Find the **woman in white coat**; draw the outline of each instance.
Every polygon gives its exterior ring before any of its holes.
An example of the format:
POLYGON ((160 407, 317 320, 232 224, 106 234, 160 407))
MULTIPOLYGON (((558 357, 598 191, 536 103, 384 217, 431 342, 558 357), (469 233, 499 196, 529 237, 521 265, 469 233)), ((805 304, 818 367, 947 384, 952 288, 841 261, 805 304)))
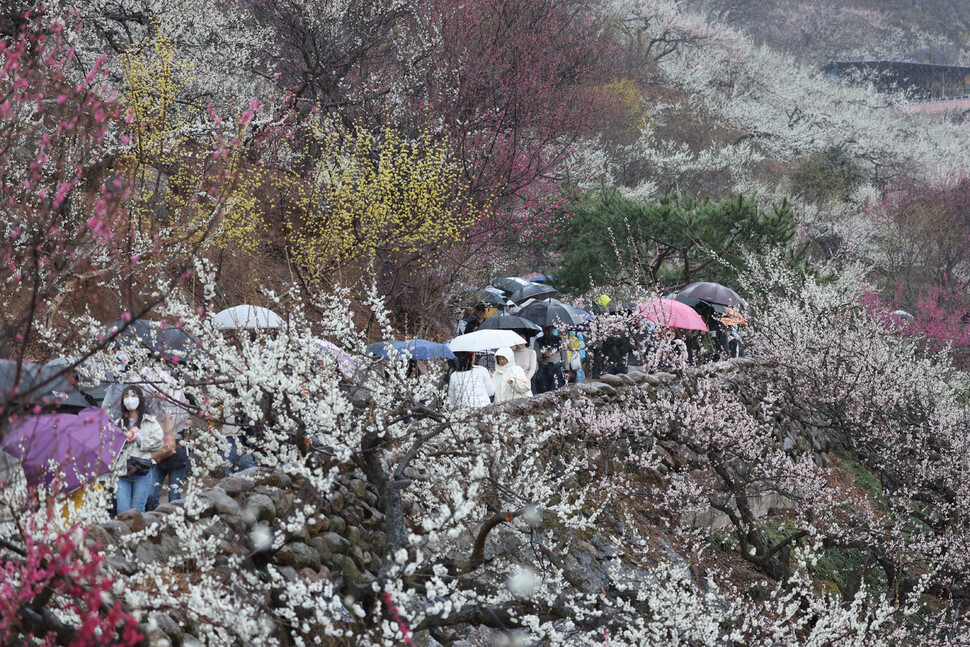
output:
POLYGON ((493 379, 495 390, 495 396, 494 401, 497 403, 519 398, 531 396, 531 384, 522 368, 516 365, 514 354, 510 348, 501 348, 495 352, 496 364, 496 369, 493 375, 493 379))
POLYGON ((127 440, 123 456, 139 459, 145 467, 141 469, 133 463, 124 465, 126 472, 117 482, 117 514, 131 508, 135 508, 142 512, 146 512, 146 504, 151 493, 156 475, 152 453, 162 448, 164 440, 163 428, 154 416, 146 413, 146 398, 144 393, 138 386, 130 385, 124 389, 122 401, 122 416, 121 427, 125 431, 127 440))

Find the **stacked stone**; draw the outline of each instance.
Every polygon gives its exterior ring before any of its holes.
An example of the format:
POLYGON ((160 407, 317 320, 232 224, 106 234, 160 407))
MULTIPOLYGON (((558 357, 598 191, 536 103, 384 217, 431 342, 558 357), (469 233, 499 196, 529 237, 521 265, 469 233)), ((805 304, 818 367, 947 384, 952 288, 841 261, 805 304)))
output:
MULTIPOLYGON (((186 521, 208 525, 205 533, 219 538, 222 556, 216 559, 216 570, 228 577, 235 577, 233 557, 252 557, 243 561, 243 567, 256 569, 258 565, 273 564, 287 582, 329 580, 340 581, 347 592, 354 596, 368 590, 382 564, 385 539, 381 527, 383 516, 374 506, 378 498, 360 479, 341 478, 327 499, 296 482, 283 471, 254 467, 222 480, 195 496, 186 521), (284 532, 283 546, 262 550, 253 543, 253 532, 261 524, 274 535, 284 532), (310 521, 284 533, 296 505, 302 507, 309 503, 319 511, 310 521)), ((124 574, 133 574, 145 563, 179 563, 190 558, 179 544, 173 526, 165 521, 170 514, 187 514, 185 500, 161 504, 155 511, 143 514, 133 509, 120 514, 115 520, 94 526, 89 530, 87 542, 104 546, 108 564, 124 574), (123 540, 133 533, 142 533, 141 541, 123 540)), ((193 618, 180 614, 155 612, 138 627, 148 637, 148 644, 192 647, 201 643, 193 636, 193 618)))

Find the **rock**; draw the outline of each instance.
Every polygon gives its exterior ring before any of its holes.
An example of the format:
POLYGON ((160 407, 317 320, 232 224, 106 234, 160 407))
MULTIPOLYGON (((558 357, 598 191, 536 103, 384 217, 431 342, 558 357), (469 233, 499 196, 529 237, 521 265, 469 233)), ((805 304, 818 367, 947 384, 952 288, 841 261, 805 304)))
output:
POLYGON ((312 537, 323 533, 330 529, 330 522, 328 518, 324 516, 308 521, 307 527, 312 537))
POLYGON ((298 576, 302 579, 313 582, 317 582, 321 581, 321 578, 317 571, 310 568, 303 568, 298 571, 298 576))
POLYGON ((318 552, 321 562, 329 562, 332 557, 332 552, 329 545, 323 536, 318 536, 311 538, 308 545, 318 552))
POLYGON ((161 554, 166 561, 170 558, 176 558, 181 556, 183 552, 182 546, 180 542, 175 536, 168 534, 163 534, 158 545, 159 550, 161 554))
POLYGON ((173 647, 181 647, 183 644, 183 631, 179 624, 169 615, 162 613, 156 613, 151 616, 156 625, 171 641, 173 647))
POLYGON ((228 540, 234 537, 235 534, 231 527, 222 518, 214 518, 206 530, 207 534, 215 537, 221 540, 228 540))
POLYGON ((146 527, 149 528, 155 525, 163 522, 165 515, 157 512, 157 511, 143 513, 143 517, 146 527))
POLYGON ((235 516, 240 517, 242 511, 240 505, 233 499, 227 495, 225 491, 218 487, 214 487, 200 493, 198 497, 198 502, 200 506, 199 517, 202 518, 214 515, 214 514, 235 516))
POLYGON ((161 563, 166 561, 159 547, 150 541, 144 541, 138 545, 135 551, 135 556, 137 560, 145 564, 154 563, 161 563))
POLYGON ((171 647, 173 644, 171 640, 159 626, 153 621, 139 623, 136 627, 137 631, 142 634, 145 638, 144 644, 150 645, 153 647, 171 647))
POLYGON ((198 639, 194 636, 190 634, 185 634, 183 638, 182 647, 203 647, 203 643, 198 639))
POLYGON ((345 535, 350 544, 354 546, 358 545, 360 543, 362 536, 362 529, 358 526, 349 526, 346 534, 345 535))
POLYGON ((115 539, 107 529, 100 525, 93 525, 87 529, 86 539, 105 547, 111 545, 115 542, 115 539))
POLYGON ((293 583, 295 583, 299 580, 297 571, 291 566, 280 566, 278 569, 283 578, 287 581, 293 583))
POLYGON ((345 504, 345 499, 343 494, 338 492, 330 498, 330 506, 332 511, 337 513, 341 512, 344 508, 345 504))
POLYGON ((795 446, 795 443, 790 436, 785 436, 783 443, 783 451, 788 452, 793 450, 795 446))
POLYGON ((284 471, 277 469, 272 472, 271 476, 274 482, 270 483, 278 487, 284 489, 292 487, 293 481, 284 471))
POLYGON ((307 543, 310 539, 310 533, 308 527, 301 525, 292 530, 286 530, 285 535, 285 541, 290 542, 298 542, 307 543))
POLYGON ((274 476, 273 471, 266 467, 260 466, 254 466, 238 472, 233 475, 234 477, 251 481, 255 486, 266 485, 276 486, 278 479, 274 476))
POLYGON ((162 515, 166 515, 174 513, 184 508, 184 504, 181 503, 181 499, 168 502, 158 506, 154 511, 155 512, 162 515))
POLYGON ((244 493, 250 491, 254 488, 254 484, 251 480, 234 476, 224 477, 218 484, 218 485, 224 492, 231 497, 235 498, 244 493))
POLYGON ((340 516, 333 515, 328 518, 330 529, 335 532, 341 535, 345 533, 347 526, 346 521, 340 516))
POLYGON ((146 526, 144 518, 141 512, 134 508, 132 508, 117 515, 117 520, 125 524, 131 532, 139 532, 145 529, 146 526))
POLYGON ((276 507, 270 497, 263 493, 256 492, 249 495, 246 504, 247 508, 255 517, 257 521, 272 522, 276 517, 276 507))
POLYGON ((315 568, 319 568, 320 564, 320 553, 305 543, 294 542, 285 545, 276 551, 274 558, 277 563, 282 565, 291 566, 297 570, 308 567, 315 568))
POLYGON ((366 491, 366 485, 364 481, 360 479, 352 479, 350 482, 350 490, 357 498, 361 499, 365 497, 366 491))
POLYGON ((107 531, 114 541, 118 541, 122 537, 131 534, 131 531, 127 524, 115 520, 99 524, 100 527, 107 531))
POLYGON ((334 555, 348 553, 351 545, 348 540, 336 533, 331 531, 321 536, 331 553, 336 554, 334 555))
POLYGON ((138 572, 139 568, 135 562, 114 555, 110 555, 105 558, 105 562, 109 567, 126 576, 131 576, 138 572))

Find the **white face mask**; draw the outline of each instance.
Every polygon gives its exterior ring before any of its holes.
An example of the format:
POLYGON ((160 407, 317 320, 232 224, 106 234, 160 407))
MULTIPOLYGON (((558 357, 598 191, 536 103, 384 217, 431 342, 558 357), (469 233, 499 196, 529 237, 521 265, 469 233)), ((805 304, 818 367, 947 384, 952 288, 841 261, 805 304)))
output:
POLYGON ((123 400, 124 407, 129 410, 133 410, 137 409, 139 402, 139 398, 136 396, 125 396, 123 400))

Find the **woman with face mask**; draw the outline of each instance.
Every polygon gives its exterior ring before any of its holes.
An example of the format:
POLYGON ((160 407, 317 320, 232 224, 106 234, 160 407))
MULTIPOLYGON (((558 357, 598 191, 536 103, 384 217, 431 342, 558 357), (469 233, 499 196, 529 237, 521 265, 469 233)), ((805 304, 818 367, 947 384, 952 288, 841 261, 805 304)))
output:
POLYGON ((510 348, 501 348, 495 352, 496 364, 496 369, 493 375, 493 380, 495 388, 495 396, 494 401, 498 403, 513 399, 531 396, 531 384, 525 373, 521 367, 516 366, 514 354, 510 348))
POLYGON ((144 513, 148 499, 155 481, 155 468, 151 457, 152 453, 162 448, 164 440, 163 429, 155 417, 146 413, 146 399, 142 390, 136 385, 130 385, 124 389, 122 400, 122 416, 121 427, 126 433, 127 441, 125 447, 126 456, 125 473, 118 481, 117 504, 117 513, 121 513, 131 508, 135 508, 144 513))

